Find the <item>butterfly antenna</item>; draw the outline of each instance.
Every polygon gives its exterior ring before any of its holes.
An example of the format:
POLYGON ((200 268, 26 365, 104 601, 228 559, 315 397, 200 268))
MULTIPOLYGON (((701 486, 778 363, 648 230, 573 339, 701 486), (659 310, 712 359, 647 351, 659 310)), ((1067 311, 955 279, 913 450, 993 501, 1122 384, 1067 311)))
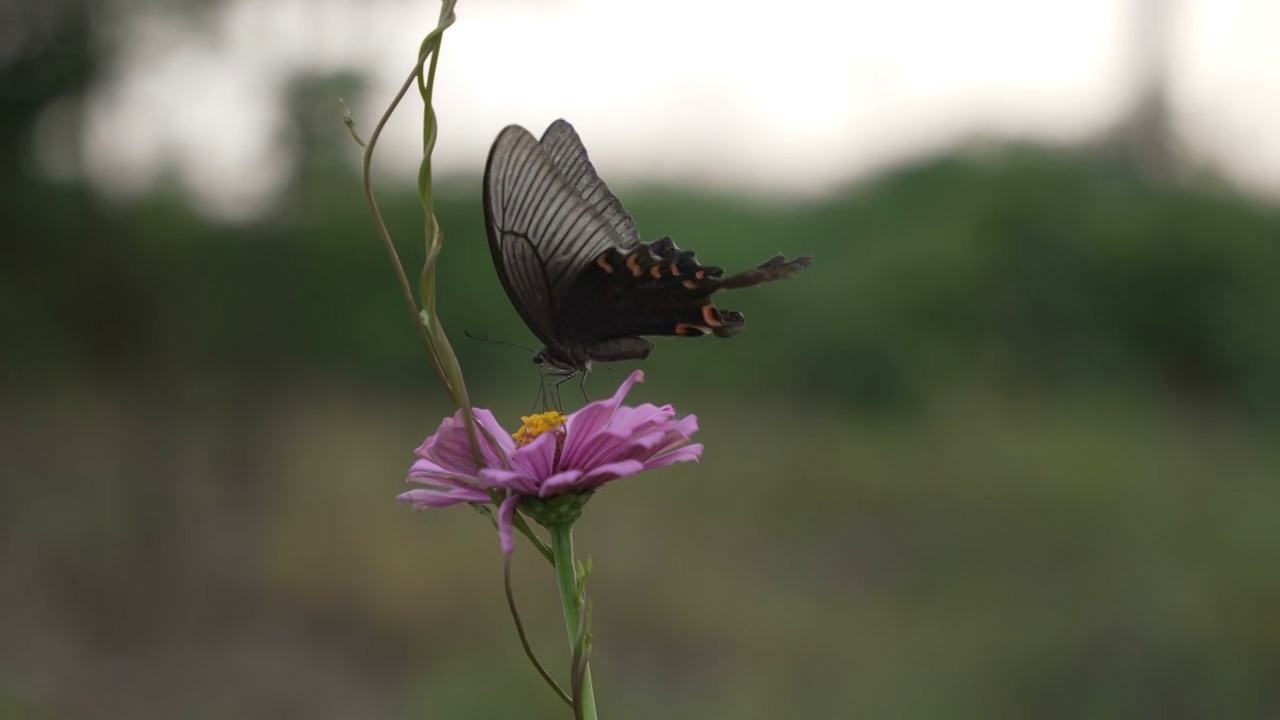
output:
POLYGON ((475 335, 464 329, 464 335, 475 340, 497 344, 506 345, 523 349, 533 354, 537 351, 523 344, 502 340, 494 339, 487 334, 481 335, 475 335))

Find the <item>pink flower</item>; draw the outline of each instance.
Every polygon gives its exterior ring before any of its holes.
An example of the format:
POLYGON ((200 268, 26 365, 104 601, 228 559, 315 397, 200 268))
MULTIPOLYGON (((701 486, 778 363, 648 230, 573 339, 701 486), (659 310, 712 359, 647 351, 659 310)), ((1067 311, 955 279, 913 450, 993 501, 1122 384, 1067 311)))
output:
POLYGON ((462 503, 488 503, 503 495, 498 515, 502 551, 508 555, 513 549, 511 526, 517 506, 524 501, 541 508, 545 501, 565 495, 585 496, 611 481, 678 462, 699 460, 704 446, 688 442, 698 426, 693 414, 677 420, 672 405, 623 406, 622 401, 635 382, 643 381, 643 373, 637 369, 621 385, 613 397, 589 404, 566 417, 555 411, 522 418, 525 424, 513 435, 507 434, 488 410, 474 409, 475 422, 492 436, 492 442, 478 432, 485 467, 476 468, 461 411, 443 421, 439 429, 416 451, 420 459, 411 467, 407 480, 428 486, 403 493, 396 499, 419 510, 462 503))

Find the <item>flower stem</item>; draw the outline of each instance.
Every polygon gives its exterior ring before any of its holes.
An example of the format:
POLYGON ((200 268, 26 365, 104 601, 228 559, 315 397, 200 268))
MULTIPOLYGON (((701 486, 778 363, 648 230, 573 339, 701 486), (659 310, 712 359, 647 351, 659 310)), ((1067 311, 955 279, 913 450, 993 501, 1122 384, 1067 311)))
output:
MULTIPOLYGON (((581 616, 581 596, 573 547, 572 532, 572 523, 552 525, 550 529, 552 550, 568 637, 571 650, 575 649, 579 641, 579 631, 581 616)), ((591 674, 589 665, 584 672, 581 696, 582 711, 580 716, 588 720, 597 719, 591 674)))

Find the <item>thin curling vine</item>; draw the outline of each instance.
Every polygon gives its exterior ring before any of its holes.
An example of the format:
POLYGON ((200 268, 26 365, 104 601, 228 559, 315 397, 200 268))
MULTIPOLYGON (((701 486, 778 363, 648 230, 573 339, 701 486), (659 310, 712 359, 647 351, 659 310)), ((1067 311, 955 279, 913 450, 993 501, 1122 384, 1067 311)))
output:
POLYGON ((608 483, 649 470, 701 458, 702 446, 689 440, 698 427, 695 416, 677 417, 672 405, 623 405, 626 394, 644 375, 635 370, 610 398, 589 404, 567 416, 557 411, 529 415, 514 433, 508 433, 489 410, 472 408, 460 366, 437 314, 437 264, 444 242, 434 211, 431 162, 438 130, 432 97, 443 32, 455 22, 454 0, 444 0, 436 28, 423 38, 414 67, 378 121, 367 143, 361 141, 348 111, 343 118, 354 139, 363 147, 362 170, 364 194, 424 347, 440 381, 457 408, 421 446, 406 480, 421 486, 398 495, 399 501, 417 510, 467 504, 494 522, 503 556, 506 598, 523 649, 543 679, 579 720, 598 720, 589 662, 592 645, 591 606, 585 587, 591 564, 578 561, 571 531, 590 499, 608 483), (416 85, 423 103, 423 153, 416 181, 424 215, 425 254, 416 297, 375 198, 371 173, 373 155, 383 128, 411 86, 416 85), (519 530, 553 566, 557 577, 570 653, 568 693, 556 682, 533 654, 512 592, 510 566, 514 545, 513 530, 519 530), (526 515, 549 532, 549 544, 531 530, 526 515))
MULTIPOLYGON (((437 125, 431 100, 439 49, 444 31, 455 22, 455 0, 444 0, 436 28, 423 39, 415 65, 379 119, 367 142, 362 141, 355 129, 353 117, 349 111, 344 111, 344 121, 354 139, 363 149, 361 166, 363 190, 381 240, 391 261, 404 298, 426 352, 444 388, 465 419, 475 465, 482 466, 473 415, 461 369, 436 312, 435 287, 436 264, 443 245, 443 235, 434 214, 431 171, 431 155, 436 141, 437 125), (419 285, 420 309, 400 257, 377 202, 372 181, 372 163, 377 143, 388 121, 408 91, 416 83, 424 103, 423 134, 423 154, 418 173, 418 190, 425 217, 425 257, 419 285)), ((515 525, 550 563, 553 559, 549 547, 520 517, 515 525)))

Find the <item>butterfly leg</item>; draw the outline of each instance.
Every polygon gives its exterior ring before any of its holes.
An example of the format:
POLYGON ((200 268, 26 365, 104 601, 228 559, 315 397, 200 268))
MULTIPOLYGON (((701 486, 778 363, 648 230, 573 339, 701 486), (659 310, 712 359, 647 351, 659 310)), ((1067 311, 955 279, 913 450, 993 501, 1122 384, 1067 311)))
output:
POLYGON ((538 400, 535 401, 534 408, 535 414, 539 411, 557 410, 561 409, 561 401, 559 401, 559 386, 563 373, 542 373, 538 379, 538 400))
POLYGON ((552 388, 554 392, 556 408, 559 411, 563 411, 561 400, 560 386, 564 383, 576 377, 581 375, 584 382, 586 374, 575 370, 571 372, 564 374, 552 383, 552 388))
POLYGON ((539 377, 539 383, 533 412, 555 410, 559 411, 561 407, 558 385, 571 375, 561 371, 552 370, 541 373, 539 377))
POLYGON ((530 414, 536 414, 540 408, 546 410, 547 393, 546 388, 546 374, 539 374, 539 381, 535 398, 530 414))
POLYGON ((562 407, 560 395, 560 385, 570 379, 580 374, 578 371, 552 369, 543 372, 540 376, 538 392, 535 401, 535 413, 540 406, 545 411, 553 410, 562 411, 562 407))

